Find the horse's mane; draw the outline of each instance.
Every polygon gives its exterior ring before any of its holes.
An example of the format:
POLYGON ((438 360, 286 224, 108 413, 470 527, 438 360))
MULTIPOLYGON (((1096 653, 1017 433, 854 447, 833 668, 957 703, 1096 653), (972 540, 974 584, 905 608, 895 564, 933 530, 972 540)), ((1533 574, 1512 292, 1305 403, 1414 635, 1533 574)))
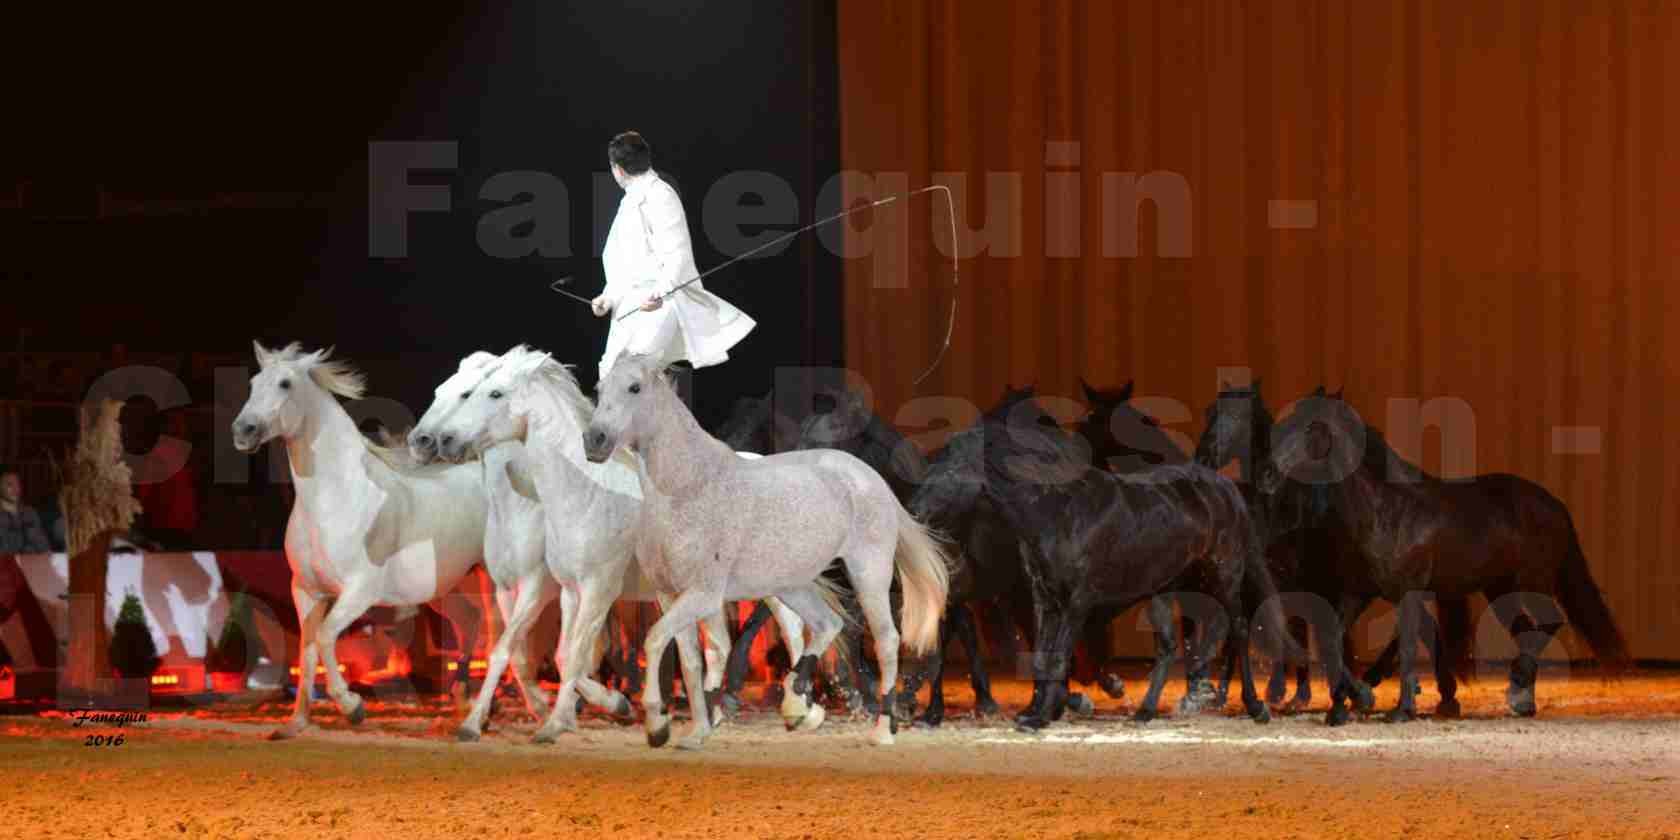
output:
POLYGON ((1373 471, 1386 480, 1403 479, 1412 482, 1418 482, 1434 478, 1421 468, 1405 459, 1388 444, 1381 430, 1374 425, 1364 424, 1364 430, 1366 446, 1361 460, 1365 468, 1373 471))
MULTIPOLYGON (((299 342, 293 342, 278 350, 266 350, 258 346, 258 362, 264 369, 275 363, 302 363, 312 380, 329 393, 351 400, 361 399, 366 394, 366 379, 362 372, 344 360, 330 358, 334 348, 329 347, 305 354, 299 342)), ((382 432, 380 441, 373 440, 364 435, 359 435, 368 453, 394 471, 404 474, 415 474, 436 472, 451 466, 447 464, 421 465, 415 461, 404 443, 388 432, 382 432)))
POLYGON ((572 366, 560 363, 547 354, 522 344, 515 347, 502 357, 502 362, 510 362, 516 365, 536 361, 538 356, 542 358, 530 375, 529 381, 558 397, 561 404, 570 411, 574 420, 581 426, 587 424, 596 405, 582 389, 572 371, 572 366))
POLYGON ((315 383, 330 393, 352 400, 362 399, 366 391, 366 380, 363 374, 345 361, 331 358, 333 351, 332 346, 305 354, 299 342, 293 342, 278 350, 268 351, 259 347, 258 360, 263 369, 277 363, 302 363, 315 383))

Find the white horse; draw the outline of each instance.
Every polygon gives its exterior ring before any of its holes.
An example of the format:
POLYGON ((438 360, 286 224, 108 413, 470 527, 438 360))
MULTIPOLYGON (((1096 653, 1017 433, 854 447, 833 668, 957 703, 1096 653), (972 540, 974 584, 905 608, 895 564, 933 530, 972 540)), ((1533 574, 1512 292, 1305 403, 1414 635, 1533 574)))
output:
MULTIPOLYGON (((674 392, 661 367, 647 356, 622 356, 597 389, 597 404, 582 443, 589 462, 604 463, 622 446, 639 454, 644 519, 636 552, 644 573, 661 591, 665 612, 644 641, 650 660, 673 638, 693 637, 695 624, 727 601, 778 596, 813 629, 812 650, 824 651, 842 628, 842 619, 814 585, 835 558, 843 562, 873 637, 884 695, 870 741, 890 745, 896 730, 890 693, 896 684, 900 631, 891 619, 890 590, 896 572, 902 587, 903 640, 918 654, 935 646, 948 587, 948 556, 933 536, 902 507, 882 477, 860 459, 839 450, 817 449, 776 454, 750 461, 737 458, 725 444, 705 432, 674 392)), ((668 739, 670 722, 656 684, 648 684, 642 695, 649 743, 657 748, 668 739)), ((696 708, 694 730, 684 740, 696 746, 709 732, 704 711, 696 708)))
MULTIPOLYGON (((499 357, 477 352, 463 361, 456 375, 437 389, 433 403, 409 437, 411 455, 424 463, 435 460, 462 461, 517 441, 526 446, 524 463, 547 521, 545 557, 548 574, 562 585, 562 628, 557 660, 563 682, 549 717, 534 739, 542 744, 576 728, 576 696, 625 718, 631 714, 628 699, 590 678, 601 657, 599 638, 608 611, 617 598, 646 601, 656 599, 633 561, 641 493, 632 458, 595 465, 584 459, 581 442, 583 426, 593 407, 568 370, 545 354, 520 346, 499 357)), ((714 722, 722 716, 715 705, 731 643, 721 609, 707 616, 707 676, 699 677, 699 651, 678 646, 690 695, 714 722)), ((802 628, 796 615, 778 603, 772 603, 791 650, 803 654, 802 628)), ((784 701, 784 715, 798 713, 793 720, 811 727, 821 722, 821 713, 784 701)), ((531 618, 516 608, 509 627, 526 626, 531 618)), ((664 647, 655 654, 655 668, 664 647)))
POLYGON ((248 454, 274 438, 285 443, 296 496, 285 536, 286 554, 293 573, 292 593, 300 624, 298 691, 293 717, 270 738, 289 738, 302 732, 309 723, 310 690, 319 660, 325 667, 329 694, 353 726, 365 719, 365 706, 338 671, 335 648, 338 635, 374 605, 408 608, 436 601, 452 591, 484 554, 487 499, 478 465, 417 468, 400 453, 369 442, 334 396, 359 399, 365 388, 361 375, 340 361, 329 360, 330 349, 304 354, 296 343, 275 352, 253 343, 260 370, 251 380, 251 395, 233 423, 234 446, 248 454))

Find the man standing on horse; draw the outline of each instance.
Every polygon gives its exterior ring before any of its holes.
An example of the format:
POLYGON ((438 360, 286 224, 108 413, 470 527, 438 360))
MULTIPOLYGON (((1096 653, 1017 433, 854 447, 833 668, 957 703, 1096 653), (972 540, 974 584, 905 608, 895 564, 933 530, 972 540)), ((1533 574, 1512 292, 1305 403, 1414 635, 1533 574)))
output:
POLYGON ((727 351, 754 329, 755 321, 693 280, 698 274, 685 214, 677 191, 652 170, 650 148, 640 134, 632 131, 617 135, 607 146, 614 180, 625 190, 602 254, 606 288, 591 304, 596 316, 613 316, 605 351, 599 363, 599 379, 604 380, 616 360, 623 354, 659 355, 664 365, 682 361, 697 369, 727 361, 727 351))

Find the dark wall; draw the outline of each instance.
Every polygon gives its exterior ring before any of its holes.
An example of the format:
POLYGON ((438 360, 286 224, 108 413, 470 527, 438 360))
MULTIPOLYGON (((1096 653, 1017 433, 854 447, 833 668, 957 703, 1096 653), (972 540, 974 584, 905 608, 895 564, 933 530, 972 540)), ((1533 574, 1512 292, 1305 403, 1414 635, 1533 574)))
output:
MULTIPOLYGON (((608 324, 547 287, 551 279, 571 274, 586 295, 602 286, 598 253, 620 193, 606 175, 605 141, 632 127, 651 139, 657 168, 680 183, 702 270, 726 260, 703 231, 699 208, 708 188, 728 171, 765 170, 784 178, 799 197, 798 219, 814 218, 817 190, 838 168, 832 4, 744 0, 649 0, 619 3, 390 4, 268 17, 247 12, 171 17, 154 9, 59 19, 13 30, 20 77, 9 121, 19 149, 0 165, 0 189, 24 182, 22 207, 0 210, 0 269, 18 307, 0 313, 0 341, 11 346, 20 327, 25 348, 103 351, 119 341, 134 349, 240 351, 253 339, 335 345, 351 360, 366 359, 374 391, 422 410, 433 386, 461 355, 525 342, 551 351, 591 383, 608 324), (452 210, 411 214, 406 258, 369 257, 369 141, 456 141, 457 169, 410 179, 451 187, 452 210), (478 246, 477 224, 501 203, 476 199, 487 177, 514 169, 546 172, 566 186, 570 256, 493 257, 478 246), (218 199, 303 204, 275 209, 183 209, 218 199)), ((807 235, 773 257, 743 261, 705 281, 761 324, 725 365, 699 374, 696 389, 703 415, 716 415, 738 394, 767 389, 776 365, 839 361, 838 261, 807 235)))

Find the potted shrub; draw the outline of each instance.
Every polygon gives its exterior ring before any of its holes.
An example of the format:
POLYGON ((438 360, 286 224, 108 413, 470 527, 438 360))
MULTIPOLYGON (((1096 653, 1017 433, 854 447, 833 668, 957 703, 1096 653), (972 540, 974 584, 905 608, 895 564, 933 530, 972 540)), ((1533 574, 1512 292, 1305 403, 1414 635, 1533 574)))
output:
POLYGON ((247 594, 242 590, 231 598, 228 614, 219 637, 207 652, 205 666, 210 675, 211 689, 216 692, 229 694, 242 692, 245 688, 245 677, 249 664, 253 661, 251 641, 247 635, 247 629, 250 623, 250 608, 247 594))
POLYGON ((140 599, 131 592, 124 599, 113 630, 109 650, 110 661, 119 676, 118 695, 125 699, 149 697, 151 676, 161 663, 146 620, 140 599))

